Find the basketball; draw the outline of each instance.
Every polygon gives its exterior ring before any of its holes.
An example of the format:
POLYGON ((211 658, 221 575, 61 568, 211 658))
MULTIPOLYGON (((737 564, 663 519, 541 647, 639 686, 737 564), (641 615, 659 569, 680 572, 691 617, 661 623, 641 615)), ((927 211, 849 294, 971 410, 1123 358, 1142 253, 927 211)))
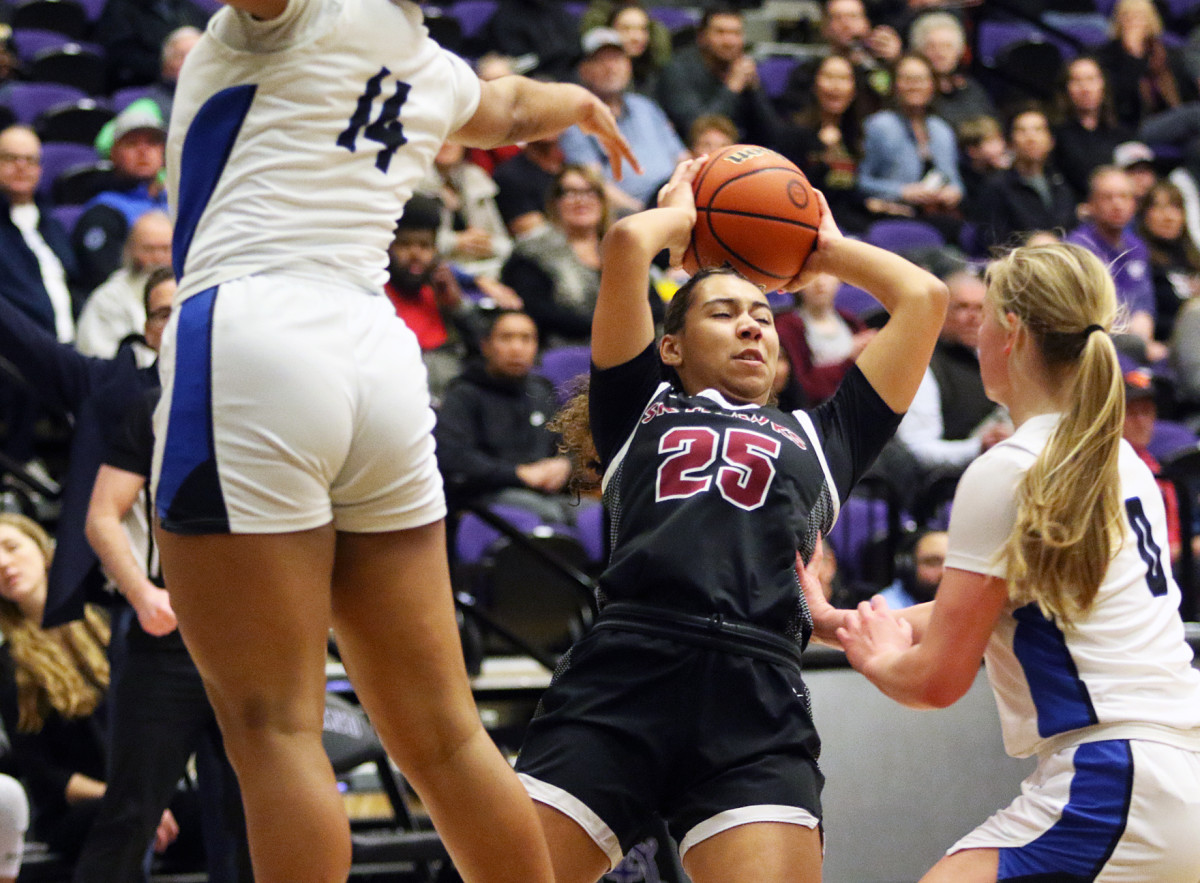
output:
POLYGON ((797 275, 815 245, 820 216, 817 197, 804 174, 794 164, 776 152, 754 145, 729 145, 711 156, 693 181, 697 217, 689 245, 683 257, 683 268, 691 275, 701 268, 729 266, 767 291, 775 291, 797 275))

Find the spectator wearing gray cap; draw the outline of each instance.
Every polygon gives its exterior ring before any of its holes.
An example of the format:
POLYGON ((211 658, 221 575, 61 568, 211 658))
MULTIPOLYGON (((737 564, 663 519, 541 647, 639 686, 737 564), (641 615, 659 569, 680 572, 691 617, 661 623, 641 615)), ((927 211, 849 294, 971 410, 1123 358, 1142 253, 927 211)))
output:
POLYGON ((610 201, 619 209, 637 211, 653 203, 658 187, 669 178, 675 166, 686 154, 686 149, 663 110, 654 100, 630 90, 632 79, 632 61, 626 53, 619 32, 606 26, 590 29, 582 38, 583 57, 578 66, 578 76, 581 83, 605 103, 613 113, 621 132, 629 142, 642 165, 642 174, 626 173, 620 182, 615 182, 605 152, 595 138, 584 134, 578 127, 572 127, 561 135, 560 141, 566 161, 598 170, 605 177, 610 201))
POLYGON ((161 175, 164 167, 165 125, 155 105, 148 99, 131 104, 116 118, 112 131, 112 142, 109 155, 117 181, 116 186, 97 195, 88 202, 73 232, 72 243, 80 268, 80 281, 86 290, 93 290, 119 268, 126 240, 133 223, 149 210, 167 210, 167 198, 161 175))

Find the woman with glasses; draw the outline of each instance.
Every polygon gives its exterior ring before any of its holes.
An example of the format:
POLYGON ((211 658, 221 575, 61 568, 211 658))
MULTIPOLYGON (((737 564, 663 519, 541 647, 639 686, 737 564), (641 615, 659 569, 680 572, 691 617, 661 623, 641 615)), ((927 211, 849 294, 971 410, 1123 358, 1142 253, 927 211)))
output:
MULTIPOLYGON (((603 179, 595 172, 581 165, 567 165, 558 174, 548 196, 546 207, 547 223, 517 244, 502 273, 501 281, 512 287, 524 301, 526 310, 538 325, 539 335, 545 346, 588 344, 600 279, 600 241, 612 221, 603 179)), ((656 321, 662 317, 662 303, 656 296, 650 295, 656 321)))

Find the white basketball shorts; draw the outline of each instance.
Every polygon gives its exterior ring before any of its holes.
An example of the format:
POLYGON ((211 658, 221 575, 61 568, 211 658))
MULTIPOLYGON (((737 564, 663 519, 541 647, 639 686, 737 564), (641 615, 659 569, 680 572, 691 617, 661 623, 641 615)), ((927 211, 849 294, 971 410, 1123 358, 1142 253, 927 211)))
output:
POLYGON ((1157 742, 1119 739, 1078 744, 1042 758, 1036 771, 1022 783, 1022 794, 1013 802, 949 849, 950 853, 972 848, 999 849, 998 881, 1024 880, 1097 881, 1101 883, 1196 883, 1200 878, 1200 753, 1157 742))
POLYGON ((418 527, 444 518, 445 506, 431 432, 434 420, 418 343, 384 296, 280 274, 264 274, 237 279, 191 296, 178 306, 165 332, 159 361, 163 395, 155 414, 154 487, 157 513, 165 529, 183 534, 292 532, 332 523, 341 532, 378 532, 418 527))

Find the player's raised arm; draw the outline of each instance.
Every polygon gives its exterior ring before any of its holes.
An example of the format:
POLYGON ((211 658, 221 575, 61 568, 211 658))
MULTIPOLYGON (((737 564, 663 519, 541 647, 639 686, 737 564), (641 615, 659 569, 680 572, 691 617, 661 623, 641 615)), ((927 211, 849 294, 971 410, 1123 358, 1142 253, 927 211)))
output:
POLYGON ((602 241, 602 259, 601 281, 592 327, 592 361, 600 369, 624 363, 641 353, 655 338, 654 323, 646 297, 650 265, 655 256, 665 248, 670 250, 673 264, 677 264, 687 246, 696 215, 691 183, 705 158, 680 162, 659 195, 659 207, 628 216, 612 226, 602 241))
POLYGON ((897 254, 861 241, 846 238, 837 231, 824 196, 819 194, 822 212, 822 220, 816 248, 810 256, 798 281, 802 282, 819 273, 828 273, 875 296, 890 314, 887 324, 871 341, 857 360, 857 364, 882 399, 896 412, 907 411, 927 367, 944 320, 949 290, 936 277, 897 254))
POLYGON ((583 132, 596 137, 608 155, 614 177, 621 179, 623 163, 627 163, 640 173, 641 169, 628 143, 617 127, 615 119, 606 105, 585 88, 572 84, 539 82, 522 76, 508 76, 481 83, 482 94, 477 111, 465 125, 452 135, 452 139, 468 146, 488 148, 520 142, 538 140, 556 135, 573 125, 578 125, 583 132))

